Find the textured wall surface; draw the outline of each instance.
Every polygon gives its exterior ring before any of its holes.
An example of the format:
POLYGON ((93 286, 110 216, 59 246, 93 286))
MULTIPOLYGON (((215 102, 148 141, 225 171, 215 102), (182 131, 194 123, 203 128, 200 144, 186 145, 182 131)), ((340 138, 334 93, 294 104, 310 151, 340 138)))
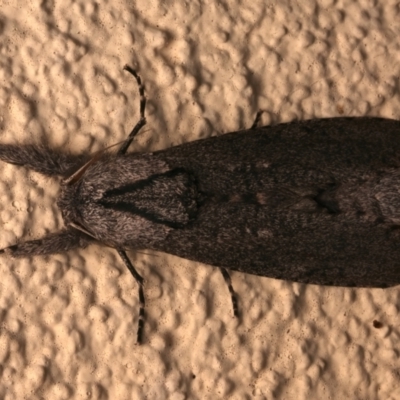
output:
MULTIPOLYGON (((5 143, 42 143, 74 153, 93 152, 124 139, 138 118, 139 97, 134 79, 121 69, 126 62, 136 68, 145 82, 148 101, 148 123, 131 150, 154 150, 250 126, 258 109, 264 109, 263 124, 318 117, 376 115, 400 120, 400 6, 398 1, 351 0, 255 1, 124 1, 48 0, 27 2, 0 0, 0 142, 5 143)), ((343 399, 400 399, 400 288, 358 290, 304 285, 236 273, 231 275, 243 315, 240 323, 232 318, 230 298, 218 269, 163 254, 129 252, 130 257, 144 278, 147 318, 142 347, 135 344, 138 307, 137 286, 114 250, 94 245, 86 249, 56 256, 14 260, 6 255, 0 256, 0 399, 111 399, 115 400, 146 399, 343 399)), ((0 163, 0 248, 62 228, 62 221, 55 203, 59 183, 22 168, 0 163)))

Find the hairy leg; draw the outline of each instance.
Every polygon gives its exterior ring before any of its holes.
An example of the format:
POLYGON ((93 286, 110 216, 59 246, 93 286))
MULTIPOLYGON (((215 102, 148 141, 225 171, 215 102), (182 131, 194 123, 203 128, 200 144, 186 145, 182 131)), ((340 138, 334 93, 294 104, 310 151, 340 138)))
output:
POLYGON ((29 241, 14 245, 8 247, 0 250, 0 253, 9 253, 15 257, 26 257, 36 255, 45 255, 63 253, 69 250, 77 248, 83 248, 93 241, 92 239, 78 231, 72 229, 70 230, 66 229, 59 232, 50 234, 40 239, 29 241))
POLYGON ((126 153, 126 152, 133 140, 136 135, 140 130, 146 123, 145 112, 146 99, 144 93, 144 87, 142 83, 139 75, 129 66, 125 65, 123 69, 127 71, 135 77, 138 85, 140 97, 140 118, 138 122, 134 127, 130 133, 127 139, 121 146, 117 153, 118 155, 122 155, 126 153))
POLYGON ((0 160, 4 161, 11 164, 22 166, 29 168, 44 175, 51 176, 65 176, 71 168, 82 163, 85 157, 81 156, 66 155, 42 146, 27 145, 21 146, 4 144, 0 144, 0 160))

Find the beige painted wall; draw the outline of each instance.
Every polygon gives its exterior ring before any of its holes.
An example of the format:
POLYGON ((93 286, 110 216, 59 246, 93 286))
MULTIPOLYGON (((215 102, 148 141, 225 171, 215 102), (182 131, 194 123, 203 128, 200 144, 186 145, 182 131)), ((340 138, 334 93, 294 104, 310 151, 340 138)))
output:
MULTIPOLYGON (((43 143, 75 153, 99 150, 123 139, 138 118, 138 96, 135 81, 121 69, 126 62, 137 68, 145 82, 148 101, 148 124, 134 145, 134 150, 154 150, 250 126, 257 110, 263 108, 263 124, 318 117, 376 115, 400 120, 400 7, 397 1, 306 0, 302 1, 135 1, 38 1, 0 0, 0 143, 43 143)), ((128 254, 145 279, 146 311, 145 344, 135 345, 138 304, 136 284, 114 251, 97 245, 63 255, 16 260, 4 255, 0 256, 0 399, 175 399, 305 399, 400 399, 400 288, 364 290, 308 286, 235 273, 231 274, 244 315, 240 324, 231 317, 230 298, 219 272, 211 267, 156 253, 128 254), (373 327, 374 319, 382 323, 380 330, 373 327)), ((0 163, 0 248, 13 244, 21 238, 36 238, 63 225, 55 203, 58 187, 57 182, 21 168, 0 163)))

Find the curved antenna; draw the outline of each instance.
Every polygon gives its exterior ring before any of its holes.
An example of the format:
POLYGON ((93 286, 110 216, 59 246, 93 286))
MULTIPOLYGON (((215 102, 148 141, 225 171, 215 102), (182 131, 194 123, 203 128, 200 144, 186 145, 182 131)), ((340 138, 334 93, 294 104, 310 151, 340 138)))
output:
POLYGON ((119 142, 112 145, 104 149, 100 150, 93 154, 93 156, 77 170, 71 175, 67 178, 65 178, 62 182, 66 185, 72 185, 79 181, 83 175, 89 167, 90 166, 99 160, 104 153, 111 148, 119 145, 124 142, 126 142, 126 140, 119 142))
POLYGON ((81 232, 82 232, 90 237, 94 238, 96 241, 97 239, 94 235, 79 224, 72 222, 71 222, 67 225, 69 226, 81 232))

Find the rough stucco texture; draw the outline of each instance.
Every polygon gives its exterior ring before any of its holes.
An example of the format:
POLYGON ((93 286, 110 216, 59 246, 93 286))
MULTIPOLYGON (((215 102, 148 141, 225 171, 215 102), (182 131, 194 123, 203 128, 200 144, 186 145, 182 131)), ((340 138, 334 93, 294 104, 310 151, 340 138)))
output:
MULTIPOLYGON (((0 1, 0 143, 42 143, 74 153, 93 152, 124 139, 139 116, 136 82, 121 69, 126 62, 137 69, 145 82, 148 101, 148 124, 133 145, 135 151, 154 150, 250 126, 258 109, 264 109, 263 124, 318 117, 374 115, 400 119, 400 7, 398 1, 346 0, 262 1, 98 1, 0 1)), ((136 284, 113 249, 94 245, 89 248, 60 255, 17 260, 2 254, 0 261, 0 399, 114 399, 118 400, 141 399, 308 399, 400 399, 400 288, 360 290, 302 285, 236 273, 232 277, 243 315, 240 323, 232 317, 229 295, 218 269, 163 254, 129 252, 130 257, 144 278, 147 316, 144 345, 135 345, 138 304, 136 284)), ((55 203, 59 182, 18 167, 0 163, 0 249, 23 239, 31 239, 61 228, 62 221, 55 203)))

